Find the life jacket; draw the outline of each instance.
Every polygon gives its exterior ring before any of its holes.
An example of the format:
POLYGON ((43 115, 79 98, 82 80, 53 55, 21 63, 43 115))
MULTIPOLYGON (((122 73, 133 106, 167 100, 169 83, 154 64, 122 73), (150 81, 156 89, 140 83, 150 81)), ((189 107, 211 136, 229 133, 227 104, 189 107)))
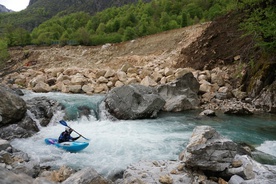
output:
POLYGON ((58 141, 59 143, 63 142, 67 142, 72 140, 72 138, 68 132, 66 131, 64 132, 62 132, 59 137, 58 141))

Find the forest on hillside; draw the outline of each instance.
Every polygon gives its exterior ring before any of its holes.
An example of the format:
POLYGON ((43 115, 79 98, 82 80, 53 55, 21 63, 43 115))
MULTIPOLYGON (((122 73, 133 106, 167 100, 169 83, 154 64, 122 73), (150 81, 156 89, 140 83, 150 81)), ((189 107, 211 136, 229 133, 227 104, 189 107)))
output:
MULTIPOLYGON (((155 0, 148 3, 141 1, 134 4, 130 4, 120 7, 112 7, 107 9, 92 16, 87 12, 78 12, 67 15, 67 12, 61 12, 52 18, 44 22, 30 32, 21 28, 15 28, 11 25, 7 25, 4 32, 8 41, 9 46, 25 45, 30 44, 35 44, 39 45, 44 44, 48 45, 55 44, 59 44, 63 45, 67 44, 76 45, 95 45, 118 42, 134 39, 143 36, 177 28, 183 27, 197 23, 211 20, 217 16, 221 15, 234 8, 235 4, 233 0, 217 0, 213 1, 191 0, 176 0, 172 1, 160 0, 155 0)), ((40 14, 44 14, 43 10, 40 14)))
MULTIPOLYGON (((244 20, 241 20, 241 29, 245 30, 247 34, 253 35, 257 42, 258 46, 267 51, 275 51, 276 46, 275 35, 276 10, 275 1, 271 0, 266 1, 262 0, 177 0, 170 1, 164 0, 153 0, 149 3, 139 0, 138 3, 125 5, 120 7, 111 7, 92 15, 87 12, 78 12, 70 14, 63 11, 29 31, 21 27, 15 27, 10 24, 1 25, 3 28, 0 34, 0 51, 1 53, 0 60, 4 60, 9 56, 5 52, 6 48, 14 46, 23 46, 31 44, 40 45, 51 45, 55 44, 62 45, 98 45, 108 43, 116 43, 133 39, 144 36, 191 25, 202 22, 210 21, 231 11, 239 11, 245 13, 244 20)), ((37 9, 43 16, 43 8, 37 9)))

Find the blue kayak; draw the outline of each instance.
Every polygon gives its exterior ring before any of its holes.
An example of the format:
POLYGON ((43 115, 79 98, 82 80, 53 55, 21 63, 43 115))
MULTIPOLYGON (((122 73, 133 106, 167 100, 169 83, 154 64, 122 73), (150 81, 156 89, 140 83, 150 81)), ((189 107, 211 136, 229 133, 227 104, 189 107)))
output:
POLYGON ((82 150, 86 148, 89 144, 88 142, 80 142, 76 141, 72 142, 66 142, 58 143, 58 140, 54 138, 46 138, 45 141, 46 144, 49 145, 54 145, 67 151, 72 152, 77 152, 82 150))

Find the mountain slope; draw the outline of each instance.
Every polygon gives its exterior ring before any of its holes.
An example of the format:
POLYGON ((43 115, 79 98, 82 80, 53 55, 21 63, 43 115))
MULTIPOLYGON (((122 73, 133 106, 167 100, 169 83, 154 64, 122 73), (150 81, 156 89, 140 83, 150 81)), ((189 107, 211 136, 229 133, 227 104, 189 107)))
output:
POLYGON ((12 57, 9 63, 10 67, 2 71, 2 76, 11 73, 25 70, 29 68, 40 71, 48 68, 65 67, 74 67, 90 69, 99 69, 110 68, 117 69, 127 63, 138 66, 146 66, 167 67, 176 69, 180 67, 184 68, 189 67, 202 70, 207 69, 212 69, 218 67, 224 68, 232 71, 232 77, 228 82, 232 87, 236 88, 240 87, 240 90, 247 92, 251 97, 256 97, 264 87, 271 85, 276 80, 275 73, 276 70, 275 53, 270 55, 261 55, 260 49, 256 48, 252 37, 241 37, 243 34, 237 25, 239 21, 240 14, 229 14, 210 23, 196 25, 164 32, 157 34, 139 38, 134 40, 117 44, 108 44, 101 46, 91 47, 82 46, 50 47, 38 47, 30 46, 22 48, 10 48, 10 53, 12 57), (254 63, 252 63, 252 58, 255 58, 254 63))
MULTIPOLYGON (((16 27, 22 27, 30 31, 37 26, 43 22, 51 18, 61 12, 64 14, 70 14, 70 13, 82 11, 90 13, 92 15, 107 8, 115 6, 122 6, 126 4, 135 3, 139 0, 114 0, 116 1, 110 0, 61 0, 57 1, 49 0, 31 0, 28 7, 25 10, 6 15, 0 17, 0 25, 10 24, 16 27)), ((148 2, 150 0, 143 0, 144 2, 148 2)), ((1 30, 1 25, 0 28, 1 30)))
POLYGON ((13 12, 13 11, 8 9, 3 5, 0 4, 0 13, 4 13, 13 12))
POLYGON ((182 49, 177 62, 176 67, 190 67, 201 70, 227 66, 236 65, 238 69, 232 74, 236 77, 231 82, 234 87, 240 86, 242 91, 245 91, 253 97, 256 97, 264 87, 271 85, 276 79, 275 70, 276 72, 276 56, 275 52, 267 53, 263 52, 261 48, 256 46, 256 41, 252 35, 245 36, 245 33, 240 29, 239 24, 244 18, 244 12, 239 12, 232 12, 213 21, 210 25, 200 37, 186 48, 182 49), (242 77, 237 73, 245 73, 242 77))
POLYGON ((114 44, 108 44, 101 46, 80 46, 50 47, 38 47, 28 46, 24 48, 10 48, 11 61, 19 61, 13 68, 13 69, 17 70, 25 66, 38 70, 43 70, 48 68, 63 67, 95 68, 108 68, 119 69, 125 62, 135 65, 143 66, 148 64, 148 63, 162 60, 166 66, 170 67, 177 59, 181 50, 196 40, 197 37, 201 35, 204 30, 208 27, 209 23, 206 23, 168 31, 152 35, 139 38, 135 40, 114 44))

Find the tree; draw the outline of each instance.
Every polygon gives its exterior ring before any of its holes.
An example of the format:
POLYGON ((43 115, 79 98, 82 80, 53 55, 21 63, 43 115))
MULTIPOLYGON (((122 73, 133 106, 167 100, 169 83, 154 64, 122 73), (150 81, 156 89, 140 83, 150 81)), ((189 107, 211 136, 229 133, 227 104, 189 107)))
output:
POLYGON ((40 45, 47 44, 45 45, 50 45, 52 42, 51 35, 50 37, 51 33, 49 32, 45 32, 41 34, 40 34, 36 40, 34 40, 34 43, 40 45))
POLYGON ((136 36, 134 29, 130 27, 127 27, 124 33, 123 40, 124 41, 130 40, 135 38, 136 36))
POLYGON ((186 9, 187 13, 189 13, 191 18, 194 19, 196 17, 200 19, 203 17, 203 11, 199 6, 194 3, 191 3, 187 5, 185 9, 186 9))
POLYGON ((90 36, 88 31, 83 27, 82 27, 78 29, 75 36, 75 40, 76 40, 80 43, 78 44, 85 45, 89 45, 90 43, 90 36))
POLYGON ((31 43, 31 39, 30 35, 28 31, 22 28, 17 28, 13 31, 14 41, 12 44, 14 46, 23 46, 27 45, 31 43))
POLYGON ((100 23, 96 31, 97 34, 104 34, 105 32, 106 27, 104 23, 100 23))
POLYGON ((112 19, 108 21, 106 25, 106 33, 118 32, 116 31, 118 31, 120 27, 120 23, 118 19, 112 19))
POLYGON ((59 41, 61 46, 63 46, 67 44, 69 40, 70 40, 69 35, 67 31, 65 31, 62 35, 59 41))
POLYGON ((188 26, 188 18, 187 13, 183 11, 182 14, 182 19, 181 26, 184 27, 188 26))
POLYGON ((7 48, 8 48, 7 42, 4 40, 0 40, 0 68, 6 67, 5 66, 5 61, 8 60, 9 56, 10 56, 7 48))
POLYGON ((265 1, 267 0, 254 0, 250 1, 242 0, 239 7, 241 7, 242 11, 246 11, 248 12, 248 16, 241 25, 242 29, 246 31, 247 33, 248 34, 253 35, 257 43, 257 47, 258 45, 266 51, 271 53, 275 53, 276 49, 276 10, 275 1, 271 0, 265 1))
POLYGON ((160 24, 163 31, 168 30, 169 30, 169 26, 168 26, 170 19, 170 18, 167 12, 163 12, 161 13, 160 24))
POLYGON ((170 22, 168 24, 168 28, 169 30, 179 28, 179 27, 178 23, 174 20, 170 20, 170 22))
POLYGON ((212 20, 216 17, 217 17, 222 14, 222 9, 220 5, 216 3, 217 4, 215 4, 209 9, 208 13, 208 17, 211 21, 212 20))

